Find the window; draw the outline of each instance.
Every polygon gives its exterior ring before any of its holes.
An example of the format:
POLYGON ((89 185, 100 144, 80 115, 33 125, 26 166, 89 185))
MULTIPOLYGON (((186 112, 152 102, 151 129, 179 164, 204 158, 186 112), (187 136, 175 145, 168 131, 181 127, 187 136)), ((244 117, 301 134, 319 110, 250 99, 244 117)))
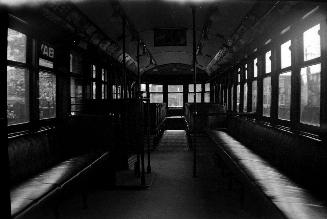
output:
POLYGON ((278 118, 281 119, 286 120, 290 120, 290 115, 291 95, 291 72, 284 72, 286 73, 281 73, 279 76, 279 91, 278 110, 278 118))
POLYGON ((22 63, 26 63, 26 53, 27 39, 26 35, 17 31, 10 29, 8 29, 8 36, 7 41, 8 39, 7 55, 7 59, 13 61, 22 63))
POLYGON ((8 125, 23 123, 29 121, 29 73, 26 64, 26 49, 27 39, 26 35, 17 31, 8 28, 8 38, 7 57, 8 61, 7 72, 7 113, 8 125))
POLYGON ((210 103, 210 83, 206 83, 205 86, 204 101, 206 103, 210 103))
POLYGON ((257 104, 257 80, 253 80, 255 81, 252 81, 252 112, 256 112, 257 104))
POLYGON ((146 88, 146 84, 140 84, 140 90, 142 93, 142 97, 145 98, 147 97, 146 88))
POLYGON ((107 83, 108 74, 107 70, 103 68, 101 68, 101 99, 107 99, 107 89, 108 83, 107 85, 108 81, 107 83))
POLYGON ((234 108, 234 86, 231 86, 231 109, 233 112, 234 108))
POLYGON ((316 65, 307 66, 302 68, 300 73, 301 77, 301 110, 300 119, 301 123, 317 126, 319 126, 320 122, 320 80, 321 68, 321 64, 314 64, 316 65))
POLYGON ((163 85, 161 85, 149 84, 150 98, 150 103, 163 103, 163 85))
POLYGON ((265 77, 263 80, 263 116, 265 116, 269 117, 270 115, 271 97, 271 77, 265 77))
POLYGON ((246 112, 247 112, 247 93, 248 87, 246 82, 243 87, 244 89, 244 96, 243 101, 244 99, 243 104, 243 111, 246 112))
POLYGON ((122 97, 122 89, 121 85, 117 85, 117 99, 121 99, 122 97))
POLYGON ((271 71, 271 51, 268 51, 265 55, 265 73, 270 73, 271 71))
MULTIPOLYGON (((188 97, 188 102, 190 103, 194 103, 194 84, 189 84, 188 87, 188 92, 189 90, 188 97)), ((201 103, 201 99, 202 85, 200 84, 196 84, 196 101, 197 103, 201 103)))
POLYGON ((291 66, 291 49, 290 51, 291 44, 291 40, 290 40, 286 42, 281 45, 281 67, 282 69, 287 67, 291 66))
POLYGON ((70 81, 70 87, 71 107, 71 115, 76 115, 80 112, 82 111, 83 99, 83 85, 82 64, 82 60, 83 62, 81 55, 74 51, 71 51, 70 56, 70 72, 71 76, 70 81))
POLYGON ((248 73, 247 64, 245 64, 245 70, 244 68, 245 72, 244 77, 246 81, 248 77, 248 73))
POLYGON ((92 97, 91 95, 92 99, 96 99, 96 80, 97 78, 96 67, 95 65, 91 65, 91 76, 92 76, 91 80, 91 84, 92 90, 91 89, 92 97))
POLYGON ((257 62, 258 62, 257 58, 255 58, 253 64, 253 77, 257 77, 258 73, 258 69, 257 62))
POLYGON ((320 37, 319 33, 320 29, 320 24, 318 24, 313 27, 309 29, 303 33, 303 41, 304 57, 304 61, 307 61, 316 58, 320 57, 321 53, 320 41, 320 37))
POLYGON ((168 107, 183 107, 183 85, 168 85, 168 107))
POLYGON ((40 43, 39 64, 39 113, 40 119, 47 119, 56 117, 56 76, 54 72, 53 67, 54 52, 55 52, 54 48, 44 43, 40 43))
POLYGON ((46 71, 42 70, 40 70, 39 75, 39 101, 40 119, 53 118, 56 116, 56 77, 53 72, 46 71))
POLYGON ((240 85, 237 85, 237 105, 236 106, 238 111, 239 111, 240 101, 240 85))
POLYGON ((71 96, 71 114, 74 115, 81 111, 82 104, 83 100, 83 80, 78 78, 72 77, 71 78, 70 90, 71 96))
POLYGON ((113 99, 117 99, 117 88, 116 90, 117 86, 116 85, 112 85, 112 97, 113 99))

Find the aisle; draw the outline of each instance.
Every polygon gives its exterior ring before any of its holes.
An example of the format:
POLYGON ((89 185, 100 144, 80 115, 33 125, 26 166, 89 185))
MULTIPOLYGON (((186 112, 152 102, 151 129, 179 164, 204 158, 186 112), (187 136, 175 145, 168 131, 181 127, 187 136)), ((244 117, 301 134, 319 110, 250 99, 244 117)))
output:
POLYGON ((124 218, 128 219, 133 218, 175 218, 182 219, 199 218, 203 219, 208 218, 255 218, 240 208, 239 195, 234 191, 227 190, 228 181, 222 177, 220 172, 215 166, 212 151, 214 146, 204 137, 198 139, 199 159, 198 178, 192 178, 192 168, 193 154, 188 148, 185 131, 179 130, 170 130, 165 132, 156 150, 152 155, 152 169, 155 175, 155 179, 151 187, 147 190, 108 191, 100 190, 95 191, 90 194, 89 201, 89 208, 85 210, 80 209, 81 204, 80 197, 76 196, 72 197, 64 202, 61 208, 62 218, 89 218, 93 219, 104 218, 124 218))

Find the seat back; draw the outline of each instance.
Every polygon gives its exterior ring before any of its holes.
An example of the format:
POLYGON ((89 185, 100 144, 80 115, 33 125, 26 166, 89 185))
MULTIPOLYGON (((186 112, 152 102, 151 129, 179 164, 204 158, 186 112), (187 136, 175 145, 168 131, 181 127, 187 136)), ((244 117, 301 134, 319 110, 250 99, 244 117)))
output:
POLYGON ((50 167, 52 164, 56 162, 56 158, 57 157, 53 156, 54 152, 54 140, 55 142, 54 130, 46 131, 37 133, 29 134, 22 136, 13 137, 8 139, 8 153, 10 169, 10 176, 11 186, 42 171, 50 167))
POLYGON ((313 139, 288 131, 279 130, 275 128, 245 120, 240 118, 232 117, 228 119, 228 132, 234 137, 240 141, 250 149, 252 150, 295 181, 302 184, 306 187, 315 189, 318 194, 326 193, 324 188, 327 182, 327 151, 322 141, 313 139))

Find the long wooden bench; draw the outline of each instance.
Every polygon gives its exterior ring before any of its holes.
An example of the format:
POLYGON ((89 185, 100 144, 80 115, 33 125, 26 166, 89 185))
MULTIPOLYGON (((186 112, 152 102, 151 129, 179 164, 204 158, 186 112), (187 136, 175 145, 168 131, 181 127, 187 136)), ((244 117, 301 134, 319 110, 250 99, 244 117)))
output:
MULTIPOLYGON (((9 139, 8 151, 10 164, 11 180, 11 189, 10 193, 11 199, 11 212, 12 218, 16 218, 21 217, 42 203, 53 198, 58 198, 59 194, 68 188, 83 180, 88 181, 87 176, 102 163, 108 159, 110 144, 111 128, 105 128, 108 121, 100 117, 89 116, 76 119, 72 118, 65 121, 62 126, 55 129, 49 129, 45 130, 13 137, 9 139)), ((86 190, 81 192, 85 194, 86 190)))
MULTIPOLYGON (((298 177, 294 176, 301 174, 301 177, 306 177, 313 180, 320 180, 309 174, 314 174, 323 171, 318 177, 326 174, 325 171, 326 166, 322 166, 325 154, 321 153, 319 159, 316 154, 310 154, 312 161, 321 164, 316 166, 310 164, 306 164, 295 166, 297 158, 292 158, 292 153, 288 154, 289 151, 279 151, 293 143, 298 145, 299 151, 301 147, 295 139, 289 138, 282 143, 283 135, 273 130, 270 135, 263 128, 239 119, 233 119, 227 130, 207 130, 208 135, 217 146, 217 154, 229 168, 243 185, 247 185, 261 197, 264 203, 268 205, 270 209, 274 209, 268 218, 292 218, 296 219, 303 218, 327 218, 327 210, 325 201, 319 197, 319 198, 309 189, 308 182, 308 178, 297 182, 298 177), (269 150, 264 149, 271 145, 278 143, 284 145, 277 145, 269 150), (255 141, 268 141, 261 144, 255 146, 255 141), (237 133, 242 142, 236 139, 237 133), (296 168, 303 168, 298 170, 296 174, 296 168), (261 133, 257 132, 260 127, 261 133), (288 176, 289 171, 293 173, 288 176), (288 162, 289 167, 285 168, 288 162), (273 135, 275 139, 270 139, 273 135), (320 166, 321 170, 316 170, 320 166), (247 144, 242 143, 247 141, 247 144)), ((313 185, 324 194, 325 190, 323 183, 325 179, 321 178, 321 182, 311 182, 311 186, 313 185)), ((317 152, 319 154, 319 145, 315 145, 317 152)), ((310 155, 306 154, 303 157, 303 161, 307 161, 305 157, 310 155)), ((296 156, 297 152, 293 152, 293 156, 296 156)), ((305 145, 312 148, 313 145, 305 145)))

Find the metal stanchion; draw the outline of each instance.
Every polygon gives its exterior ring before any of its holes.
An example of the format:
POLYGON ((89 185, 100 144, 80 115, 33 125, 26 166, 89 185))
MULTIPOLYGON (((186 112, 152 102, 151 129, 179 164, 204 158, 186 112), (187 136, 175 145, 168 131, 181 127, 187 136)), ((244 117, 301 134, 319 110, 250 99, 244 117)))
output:
POLYGON ((148 158, 147 163, 147 173, 149 174, 151 173, 151 169, 150 152, 150 101, 148 101, 147 104, 147 116, 148 114, 147 119, 147 154, 148 158))

